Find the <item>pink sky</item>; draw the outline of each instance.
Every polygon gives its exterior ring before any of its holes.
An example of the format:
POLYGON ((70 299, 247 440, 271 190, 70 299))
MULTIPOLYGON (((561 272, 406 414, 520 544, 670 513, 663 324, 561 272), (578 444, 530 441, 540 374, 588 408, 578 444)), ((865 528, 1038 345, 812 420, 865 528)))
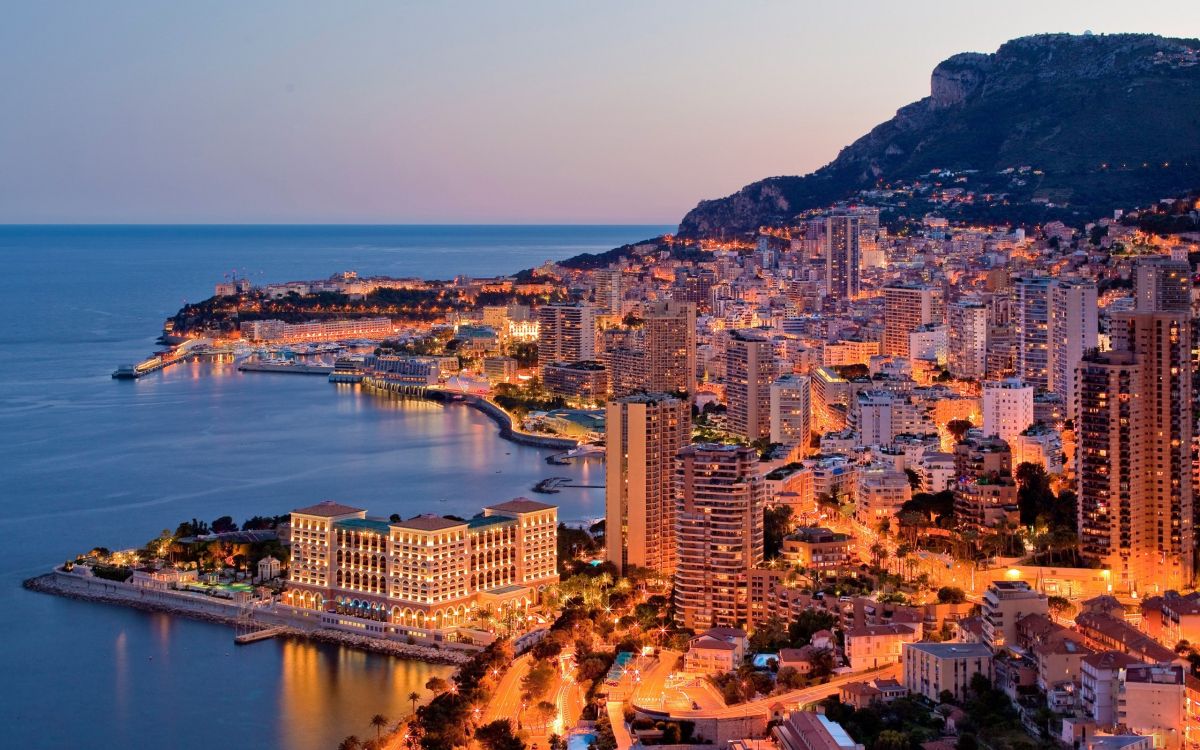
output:
POLYGON ((354 4, 352 12, 330 3, 207 3, 184 8, 156 2, 79 3, 71 10, 32 2, 7 12, 0 38, 0 222, 551 222, 574 223, 675 222, 700 199, 722 196, 759 177, 809 172, 900 106, 927 94, 929 72, 938 61, 957 51, 991 51, 1010 37, 1049 31, 1200 33, 1200 2, 1139 3, 1135 14, 1126 2, 922 2, 402 3, 354 4))

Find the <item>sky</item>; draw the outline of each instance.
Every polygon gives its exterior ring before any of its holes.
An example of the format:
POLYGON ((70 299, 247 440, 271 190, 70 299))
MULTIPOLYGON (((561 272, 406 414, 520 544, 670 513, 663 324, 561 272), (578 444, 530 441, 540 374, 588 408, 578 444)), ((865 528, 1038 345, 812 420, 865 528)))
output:
POLYGON ((1200 37, 1200 1, 932 0, 833 2, 579 1, 409 2, 165 2, 8 0, 0 14, 0 223, 675 223, 700 199, 721 197, 762 176, 809 173, 900 107, 928 94, 930 71, 939 61, 959 51, 992 51, 1009 38, 1042 32, 1146 32, 1200 37))

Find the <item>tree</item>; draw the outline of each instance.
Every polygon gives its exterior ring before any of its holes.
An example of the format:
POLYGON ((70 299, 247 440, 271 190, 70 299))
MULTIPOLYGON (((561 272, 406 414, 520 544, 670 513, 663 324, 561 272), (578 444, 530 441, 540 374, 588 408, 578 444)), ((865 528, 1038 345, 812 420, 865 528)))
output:
POLYGON ((810 643, 813 635, 820 630, 830 630, 836 625, 837 619, 832 613, 816 610, 805 610, 798 615, 788 628, 788 633, 794 648, 799 648, 810 643))
POLYGON ((388 722, 387 717, 381 714, 375 714, 370 720, 371 727, 375 727, 377 739, 381 736, 382 730, 387 726, 388 722))
POLYGON ((1043 466, 1029 462, 1021 462, 1013 473, 1018 485, 1018 504, 1020 511, 1020 520, 1023 525, 1029 526, 1034 525, 1040 515, 1053 516, 1056 497, 1050 487, 1050 478, 1043 466))
POLYGON ((962 588, 950 586, 942 586, 937 593, 939 603, 960 604, 966 601, 966 595, 962 588))
POLYGON ((788 666, 780 669, 776 676, 776 683, 778 687, 787 690, 794 690, 803 687, 805 680, 794 667, 788 666))
POLYGON ((218 518, 212 522, 211 526, 213 533, 224 533, 233 532, 238 530, 238 526, 234 521, 231 516, 226 515, 218 518))
POLYGON ((887 729, 880 732, 872 746, 872 750, 907 750, 909 743, 909 739, 906 733, 900 731, 887 729))
POLYGON ((557 715, 557 709, 554 703, 544 700, 537 703, 533 708, 533 717, 536 724, 544 729, 551 719, 557 715))
POLYGON ((412 704, 414 715, 416 712, 416 706, 420 699, 420 695, 416 691, 412 691, 408 696, 408 698, 412 704))
POLYGON ((338 750, 360 750, 362 743, 356 735, 349 735, 340 742, 338 746, 338 750))
POLYGON ((511 719, 500 719, 481 726, 475 731, 474 738, 487 750, 525 750, 525 743, 515 734, 511 719))
POLYGON ((829 676, 833 671, 835 667, 835 661, 833 652, 829 649, 818 649, 813 653, 812 660, 812 669, 810 673, 811 677, 819 679, 829 676))
POLYGON ((789 505, 778 505, 773 507, 767 507, 764 511, 764 559, 769 560, 777 558, 782 550, 783 538, 793 530, 793 525, 792 521, 793 511, 789 505))
POLYGON ((788 630, 784 622, 779 617, 771 617, 756 628, 749 640, 750 649, 755 652, 772 652, 788 646, 790 642, 788 630))
POLYGON ((526 700, 533 700, 538 699, 547 694, 555 676, 554 667, 547 661, 540 661, 535 663, 522 681, 522 691, 526 700))
POLYGON ((1048 608, 1055 618, 1065 618, 1074 615, 1077 610, 1076 606, 1065 597, 1057 595, 1048 596, 1048 608))
POLYGON ((914 469, 905 467, 904 471, 908 479, 911 489, 914 491, 918 490, 921 486, 922 481, 920 476, 914 469))
POLYGON ((974 426, 969 420, 961 419, 953 419, 948 422, 946 426, 951 435, 956 442, 962 442, 969 430, 974 426))
POLYGON ((443 678, 438 676, 433 676, 425 683, 425 688, 436 695, 446 692, 450 687, 449 682, 443 678))

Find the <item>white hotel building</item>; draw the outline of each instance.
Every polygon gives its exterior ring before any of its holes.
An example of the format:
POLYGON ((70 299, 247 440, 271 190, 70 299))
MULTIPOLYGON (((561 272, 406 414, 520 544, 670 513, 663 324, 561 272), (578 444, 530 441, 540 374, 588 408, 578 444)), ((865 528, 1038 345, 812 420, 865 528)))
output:
POLYGON ((291 512, 291 564, 283 604, 292 608, 319 612, 323 626, 364 631, 374 635, 444 639, 474 621, 476 608, 489 608, 500 622, 519 616, 538 602, 542 590, 557 581, 557 507, 521 498, 483 508, 483 514, 466 522, 427 514, 400 521, 370 519, 362 509, 327 501, 291 512))

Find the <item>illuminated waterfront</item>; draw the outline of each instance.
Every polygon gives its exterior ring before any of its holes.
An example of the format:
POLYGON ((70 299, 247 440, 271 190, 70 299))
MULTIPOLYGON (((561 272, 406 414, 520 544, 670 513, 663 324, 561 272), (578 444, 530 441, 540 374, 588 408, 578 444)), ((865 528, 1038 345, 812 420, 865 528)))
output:
MULTIPOLYGON (((0 506, 0 627, 12 635, 0 644, 0 661, 8 674, 3 700, 15 743, 29 747, 126 746, 153 736, 166 748, 207 747, 236 730, 240 745, 329 748, 349 732, 367 736, 372 713, 401 718, 410 708, 406 695, 441 668, 310 644, 267 642, 235 649, 230 628, 25 592, 18 582, 94 544, 132 546, 185 519, 281 513, 310 501, 333 498, 407 516, 422 512, 472 514, 487 503, 527 493, 534 482, 548 476, 573 476, 582 484, 600 484, 601 466, 547 466, 543 452, 499 440, 494 423, 474 410, 378 397, 313 378, 237 372, 231 364, 185 363, 133 383, 109 380, 113 366, 152 350, 154 333, 183 297, 200 299, 223 269, 252 264, 272 278, 319 276, 346 267, 431 276, 461 271, 490 274, 650 235, 657 228, 501 231, 490 239, 476 230, 446 231, 449 241, 471 246, 435 263, 397 247, 422 230, 399 230, 399 239, 366 240, 350 231, 278 229, 36 230, 0 228, 0 248, 9 272, 0 283, 0 333, 7 364, 0 372, 0 425, 6 438, 0 478, 5 490, 0 506), (72 702, 72 722, 54 721, 55 703, 72 702), (78 685, 77 674, 98 675, 78 685)), ((573 490, 554 495, 564 521, 603 515, 602 490, 573 490)))

